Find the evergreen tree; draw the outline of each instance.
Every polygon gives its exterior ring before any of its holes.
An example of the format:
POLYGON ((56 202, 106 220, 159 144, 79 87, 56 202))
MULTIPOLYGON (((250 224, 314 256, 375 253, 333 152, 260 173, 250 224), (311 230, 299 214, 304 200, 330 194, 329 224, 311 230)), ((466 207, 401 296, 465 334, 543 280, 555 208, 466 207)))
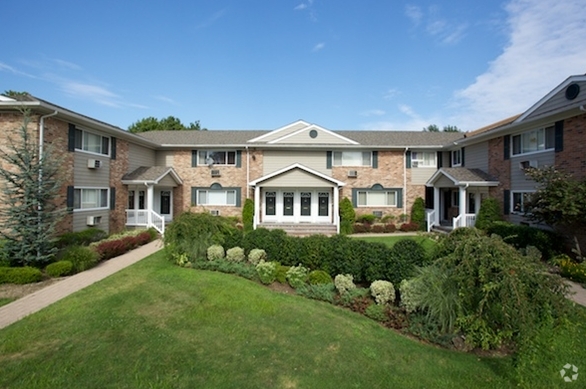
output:
POLYGON ((61 161, 52 154, 49 146, 45 146, 41 156, 38 142, 28 129, 31 120, 29 111, 23 111, 23 123, 15 137, 9 137, 5 148, 0 149, 0 159, 2 163, 0 167, 1 190, 3 205, 0 209, 0 214, 3 225, 0 234, 8 241, 6 248, 13 264, 24 265, 43 265, 51 260, 56 250, 52 242, 57 224, 65 212, 63 206, 55 201, 59 196, 61 181, 58 174, 61 161))

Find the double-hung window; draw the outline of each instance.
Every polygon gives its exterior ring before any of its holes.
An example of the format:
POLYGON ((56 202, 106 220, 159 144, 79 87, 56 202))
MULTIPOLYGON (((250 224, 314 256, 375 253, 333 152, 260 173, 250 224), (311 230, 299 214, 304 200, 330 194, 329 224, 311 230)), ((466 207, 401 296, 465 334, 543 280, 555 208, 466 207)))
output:
POLYGON ((371 207, 373 206, 388 207, 397 206, 397 195, 396 191, 369 191, 365 190, 363 191, 357 191, 357 203, 358 207, 371 207))
POLYGON ((372 152, 350 151, 334 151, 332 161, 334 166, 372 166, 372 152))
POLYGON ((533 192, 523 191, 525 192, 512 192, 512 205, 511 209, 512 209, 514 213, 526 213, 530 212, 529 202, 530 203, 533 192))
POLYGON ((512 136, 512 155, 518 155, 551 149, 555 148, 555 130, 554 126, 546 127, 532 130, 516 135, 512 136))
POLYGON ((456 150, 454 150, 451 152, 452 162, 452 167, 461 166, 462 162, 462 150, 460 149, 456 150))
POLYGON ((198 151, 198 165, 236 165, 236 151, 223 151, 203 150, 198 151))
POLYGON ((431 167, 435 168, 437 166, 436 162, 437 152, 429 152, 413 151, 411 154, 411 167, 431 167))
POLYGON ((110 137, 100 135, 83 130, 79 129, 75 129, 75 149, 98 154, 106 155, 110 155, 110 137))
POLYGON ((197 204, 200 205, 233 206, 237 205, 236 204, 236 190, 205 190, 201 189, 197 191, 197 204))
POLYGON ((73 192, 74 198, 73 208, 77 210, 96 209, 107 209, 109 206, 108 202, 109 196, 109 189, 95 188, 75 188, 73 192))

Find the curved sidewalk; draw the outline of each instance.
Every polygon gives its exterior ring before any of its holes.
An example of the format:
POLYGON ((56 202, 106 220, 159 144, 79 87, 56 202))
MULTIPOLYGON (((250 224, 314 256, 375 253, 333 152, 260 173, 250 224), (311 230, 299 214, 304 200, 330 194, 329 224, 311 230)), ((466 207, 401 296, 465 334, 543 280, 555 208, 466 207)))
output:
POLYGON ((115 258, 102 262, 96 267, 69 277, 61 281, 55 283, 6 305, 0 307, 0 329, 4 328, 17 321, 48 306, 53 303, 71 294, 107 277, 129 266, 154 253, 161 249, 163 245, 161 240, 156 240, 115 258))

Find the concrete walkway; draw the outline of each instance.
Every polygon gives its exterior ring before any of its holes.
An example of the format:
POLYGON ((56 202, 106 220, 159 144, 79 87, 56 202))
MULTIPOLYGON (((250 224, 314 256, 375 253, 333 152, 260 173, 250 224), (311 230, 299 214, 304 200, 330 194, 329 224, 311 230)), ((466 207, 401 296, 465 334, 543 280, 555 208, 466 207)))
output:
POLYGON ((581 306, 586 306, 586 289, 582 286, 581 285, 574 282, 568 281, 567 282, 570 287, 570 291, 568 297, 570 299, 578 304, 583 305, 581 306))
POLYGON ((86 271, 76 274, 61 281, 55 283, 6 305, 0 307, 0 329, 4 328, 17 321, 48 306, 57 301, 92 284, 101 280, 123 269, 160 250, 163 246, 161 240, 156 240, 118 257, 102 262, 97 266, 86 271))

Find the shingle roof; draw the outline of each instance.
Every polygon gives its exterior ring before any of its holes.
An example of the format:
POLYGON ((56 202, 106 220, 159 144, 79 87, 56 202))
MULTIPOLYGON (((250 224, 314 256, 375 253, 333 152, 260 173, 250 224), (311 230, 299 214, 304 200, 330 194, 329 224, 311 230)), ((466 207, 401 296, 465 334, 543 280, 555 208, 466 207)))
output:
POLYGON ((445 173, 459 182, 498 182, 498 180, 485 172, 479 169, 471 169, 463 167, 454 167, 450 168, 441 168, 445 173))
POLYGON ((158 166, 150 167, 142 166, 131 172, 126 174, 122 177, 122 181, 155 181, 163 176, 173 168, 162 166, 158 166))
MULTIPOLYGON (((463 137, 463 133, 410 131, 331 131, 335 133, 353 140, 365 146, 406 147, 441 146, 448 145, 463 137)), ((154 131, 137 134, 147 139, 165 146, 178 146, 191 145, 195 146, 208 145, 251 145, 247 141, 271 132, 266 130, 210 130, 208 131, 154 131)))

